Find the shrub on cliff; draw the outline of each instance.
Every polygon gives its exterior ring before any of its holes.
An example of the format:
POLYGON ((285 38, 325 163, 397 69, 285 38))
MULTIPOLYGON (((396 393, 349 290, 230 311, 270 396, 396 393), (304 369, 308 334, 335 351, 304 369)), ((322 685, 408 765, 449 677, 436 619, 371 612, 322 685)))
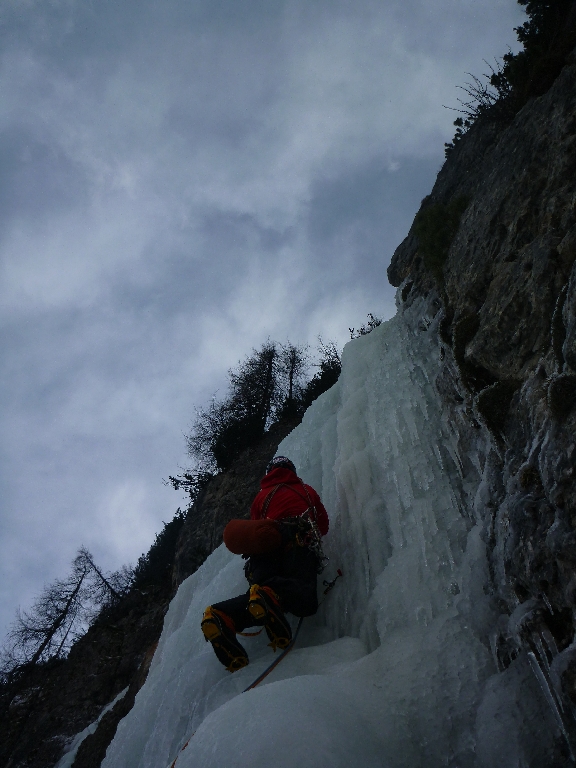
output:
POLYGON ((447 157, 470 127, 478 120, 486 118, 495 123, 507 124, 531 97, 542 95, 548 90, 566 63, 569 55, 576 45, 576 2, 572 0, 518 0, 519 4, 525 7, 528 20, 514 30, 523 48, 517 53, 508 52, 502 58, 502 63, 481 78, 471 75, 472 81, 461 87, 468 96, 467 100, 459 99, 461 106, 458 110, 464 115, 455 120, 456 131, 452 142, 444 144, 447 157))
POLYGON ((304 412, 311 404, 315 400, 322 394, 332 387, 337 381, 341 372, 341 359, 336 346, 333 342, 324 342, 320 337, 319 342, 320 361, 317 365, 319 369, 306 385, 303 391, 301 400, 302 412, 304 412))
POLYGON ((164 525, 163 529, 156 535, 155 539, 148 552, 140 557, 133 573, 132 588, 141 589, 148 586, 160 586, 171 582, 172 567, 174 562, 177 540, 186 517, 185 513, 178 509, 173 519, 164 525))
POLYGON ((290 343, 283 345, 268 340, 259 350, 255 350, 234 370, 229 370, 229 391, 222 400, 214 398, 208 408, 198 410, 196 420, 187 441, 189 454, 195 463, 195 469, 170 480, 175 489, 185 489, 193 501, 199 490, 198 483, 210 474, 227 469, 242 451, 256 444, 273 423, 283 420, 298 421, 313 400, 336 382, 340 372, 340 357, 334 344, 320 341, 320 353, 319 372, 306 382, 306 374, 310 366, 307 346, 297 346, 290 343))
POLYGON ((226 469, 243 450, 255 444, 281 412, 288 409, 299 398, 301 380, 306 367, 306 348, 288 344, 284 346, 267 340, 259 350, 255 350, 234 370, 229 370, 229 391, 221 401, 214 398, 207 409, 199 409, 192 431, 187 439, 189 453, 202 471, 216 471, 226 469))
POLYGON ((528 19, 524 24, 515 29, 518 39, 523 45, 523 50, 516 54, 508 54, 504 56, 503 76, 508 80, 515 93, 519 108, 532 96, 540 95, 548 89, 566 62, 566 57, 576 43, 576 5, 573 0, 518 0, 519 4, 525 6, 528 19))
POLYGON ((443 283, 443 269, 450 246, 458 229, 462 215, 468 204, 468 197, 455 197, 447 204, 436 202, 430 203, 422 207, 415 218, 414 231, 418 239, 418 250, 426 268, 435 278, 440 287, 443 283))
POLYGON ((5 682, 15 677, 23 670, 38 664, 44 664, 51 660, 65 657, 76 640, 83 635, 99 613, 105 608, 119 602, 132 586, 133 572, 128 566, 113 573, 104 572, 95 562, 91 554, 85 547, 81 547, 72 563, 70 572, 63 578, 55 580, 44 588, 28 611, 19 611, 0 652, 0 679, 5 682))
POLYGON ((382 319, 377 317, 371 313, 367 314, 368 319, 367 323, 363 324, 357 329, 351 327, 349 328, 350 334, 351 339, 359 338, 372 332, 376 328, 381 325, 382 319))

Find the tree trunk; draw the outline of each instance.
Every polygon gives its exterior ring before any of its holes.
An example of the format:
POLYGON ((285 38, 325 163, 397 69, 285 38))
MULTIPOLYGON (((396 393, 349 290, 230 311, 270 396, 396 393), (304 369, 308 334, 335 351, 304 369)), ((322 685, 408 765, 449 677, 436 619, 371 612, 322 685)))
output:
POLYGON ((77 596, 87 572, 85 570, 67 601, 65 606, 61 613, 49 629, 47 634, 40 646, 34 654, 29 663, 32 664, 36 664, 41 657, 44 651, 50 643, 52 638, 61 626, 69 612, 72 605, 77 596))

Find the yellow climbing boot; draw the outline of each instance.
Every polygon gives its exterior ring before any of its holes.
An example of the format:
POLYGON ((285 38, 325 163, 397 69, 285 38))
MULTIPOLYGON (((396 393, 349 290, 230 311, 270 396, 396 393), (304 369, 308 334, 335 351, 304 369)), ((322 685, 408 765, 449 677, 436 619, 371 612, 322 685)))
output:
POLYGON ((249 659, 245 650, 236 638, 236 632, 233 620, 223 612, 208 606, 205 610, 201 624, 201 629, 206 640, 210 642, 218 659, 230 672, 234 672, 248 665, 249 659))
POLYGON ((248 611, 258 623, 263 623, 270 642, 270 646, 275 651, 277 647, 283 649, 289 645, 292 639, 292 633, 291 628, 281 607, 278 595, 268 586, 251 585, 249 596, 248 611))

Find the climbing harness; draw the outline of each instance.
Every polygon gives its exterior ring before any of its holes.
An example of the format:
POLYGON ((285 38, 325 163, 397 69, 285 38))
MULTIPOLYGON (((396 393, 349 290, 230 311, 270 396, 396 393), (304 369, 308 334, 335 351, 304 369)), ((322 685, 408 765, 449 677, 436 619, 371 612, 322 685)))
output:
POLYGON ((292 491, 310 505, 302 514, 279 519, 275 522, 284 525, 296 524, 297 528, 295 539, 297 545, 309 549, 317 558, 317 573, 321 574, 327 565, 329 558, 325 556, 322 546, 322 535, 317 524, 317 512, 304 483, 300 481, 306 497, 304 497, 293 485, 282 483, 277 484, 268 494, 264 500, 260 512, 260 519, 266 518, 270 503, 274 495, 281 487, 285 487, 292 491))
MULTIPOLYGON (((317 573, 321 574, 325 569, 329 559, 324 553, 322 545, 322 537, 315 518, 308 516, 309 530, 301 540, 298 533, 296 539, 298 545, 308 548, 316 557, 317 561, 317 573)), ((309 509, 303 513, 303 516, 309 515, 309 509)))
MULTIPOLYGON (((293 537, 294 543, 298 546, 309 550, 315 555, 317 563, 317 573, 321 575, 330 559, 324 553, 322 545, 322 535, 317 524, 317 516, 316 509, 312 503, 305 486, 303 486, 310 506, 303 512, 299 515, 294 515, 276 520, 279 526, 283 527, 288 530, 294 528, 293 537)), ((267 509, 267 503, 273 494, 280 486, 276 486, 272 493, 267 498, 263 509, 264 515, 267 509)), ((285 485, 303 499, 305 498, 292 486, 285 485)))

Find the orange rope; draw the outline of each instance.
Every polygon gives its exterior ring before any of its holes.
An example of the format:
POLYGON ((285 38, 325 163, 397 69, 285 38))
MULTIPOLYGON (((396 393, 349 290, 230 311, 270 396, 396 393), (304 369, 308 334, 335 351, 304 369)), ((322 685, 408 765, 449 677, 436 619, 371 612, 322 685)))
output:
POLYGON ((179 757, 181 753, 185 750, 189 743, 195 732, 191 735, 190 739, 184 744, 184 745, 180 751, 171 765, 170 768, 174 768, 179 757))

